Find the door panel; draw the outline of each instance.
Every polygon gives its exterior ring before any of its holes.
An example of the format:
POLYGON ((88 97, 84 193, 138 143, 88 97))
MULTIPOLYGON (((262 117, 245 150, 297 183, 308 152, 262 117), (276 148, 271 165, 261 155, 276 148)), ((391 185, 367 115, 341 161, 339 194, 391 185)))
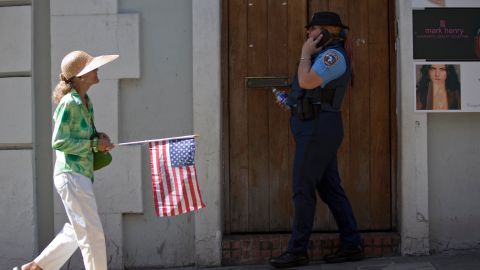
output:
MULTIPOLYGON (((282 76, 291 78, 295 73, 303 42, 306 36, 304 27, 309 17, 317 10, 330 10, 339 13, 345 24, 350 25, 350 33, 354 55, 354 86, 348 91, 342 105, 342 114, 345 133, 344 140, 338 154, 338 161, 344 187, 352 203, 360 228, 364 230, 386 230, 392 228, 391 201, 391 139, 390 122, 391 112, 390 65, 391 35, 389 31, 388 0, 349 1, 343 0, 223 0, 224 23, 229 24, 224 28, 224 63, 224 107, 225 158, 225 229, 227 233, 264 233, 285 232, 290 230, 293 216, 291 182, 294 144, 289 127, 289 113, 283 110, 276 104, 270 88, 250 88, 245 85, 245 77, 282 76)), ((337 227, 326 206, 318 199, 314 231, 334 231, 337 227)))

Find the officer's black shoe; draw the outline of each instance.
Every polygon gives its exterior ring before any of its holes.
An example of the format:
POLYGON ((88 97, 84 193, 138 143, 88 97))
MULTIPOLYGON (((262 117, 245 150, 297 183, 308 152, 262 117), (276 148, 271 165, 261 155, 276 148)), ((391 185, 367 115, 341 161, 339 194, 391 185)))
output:
POLYGON ((307 265, 309 262, 308 255, 306 254, 295 254, 287 252, 277 257, 273 258, 270 259, 270 265, 274 266, 276 268, 284 268, 307 265))
POLYGON ((324 256, 324 260, 328 263, 338 263, 350 261, 355 261, 362 260, 364 257, 363 249, 361 247, 357 247, 355 248, 341 248, 336 252, 333 254, 328 255, 324 256))

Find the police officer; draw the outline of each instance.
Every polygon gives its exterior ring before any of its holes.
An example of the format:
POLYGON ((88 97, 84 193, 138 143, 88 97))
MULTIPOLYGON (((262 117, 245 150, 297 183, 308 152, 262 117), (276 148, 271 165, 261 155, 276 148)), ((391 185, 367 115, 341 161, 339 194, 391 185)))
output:
POLYGON ((296 146, 293 168, 293 182, 294 218, 292 233, 286 252, 280 256, 269 260, 271 265, 278 268, 299 266, 308 264, 307 248, 313 225, 316 202, 316 191, 328 206, 334 217, 340 232, 341 246, 339 250, 333 254, 325 256, 325 261, 331 263, 358 260, 363 259, 363 252, 355 218, 349 201, 342 187, 337 165, 337 152, 343 138, 343 130, 340 106, 351 76, 350 60, 344 48, 344 42, 347 26, 343 25, 339 16, 332 12, 317 12, 306 27, 308 38, 303 45, 297 73, 292 82, 292 91, 286 103, 291 107, 292 115, 290 122, 296 146))

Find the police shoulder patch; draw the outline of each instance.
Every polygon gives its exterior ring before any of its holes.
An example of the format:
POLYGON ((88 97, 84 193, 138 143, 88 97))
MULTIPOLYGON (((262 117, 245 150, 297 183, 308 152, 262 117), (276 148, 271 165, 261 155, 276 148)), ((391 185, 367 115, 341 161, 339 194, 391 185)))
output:
POLYGON ((330 50, 326 52, 323 57, 323 63, 327 66, 331 66, 335 65, 338 61, 339 60, 339 56, 337 52, 333 50, 330 50))

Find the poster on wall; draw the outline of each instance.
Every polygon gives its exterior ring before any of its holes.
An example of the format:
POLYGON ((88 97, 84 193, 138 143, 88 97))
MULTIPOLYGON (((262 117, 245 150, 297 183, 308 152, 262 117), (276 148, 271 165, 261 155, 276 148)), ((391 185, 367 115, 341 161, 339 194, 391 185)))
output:
POLYGON ((412 0, 413 37, 414 91, 414 110, 418 112, 480 112, 480 1, 464 0, 412 0))
POLYGON ((412 6, 414 9, 425 8, 433 8, 454 7, 463 7, 467 8, 474 7, 480 7, 480 4, 478 0, 412 0, 412 6))

